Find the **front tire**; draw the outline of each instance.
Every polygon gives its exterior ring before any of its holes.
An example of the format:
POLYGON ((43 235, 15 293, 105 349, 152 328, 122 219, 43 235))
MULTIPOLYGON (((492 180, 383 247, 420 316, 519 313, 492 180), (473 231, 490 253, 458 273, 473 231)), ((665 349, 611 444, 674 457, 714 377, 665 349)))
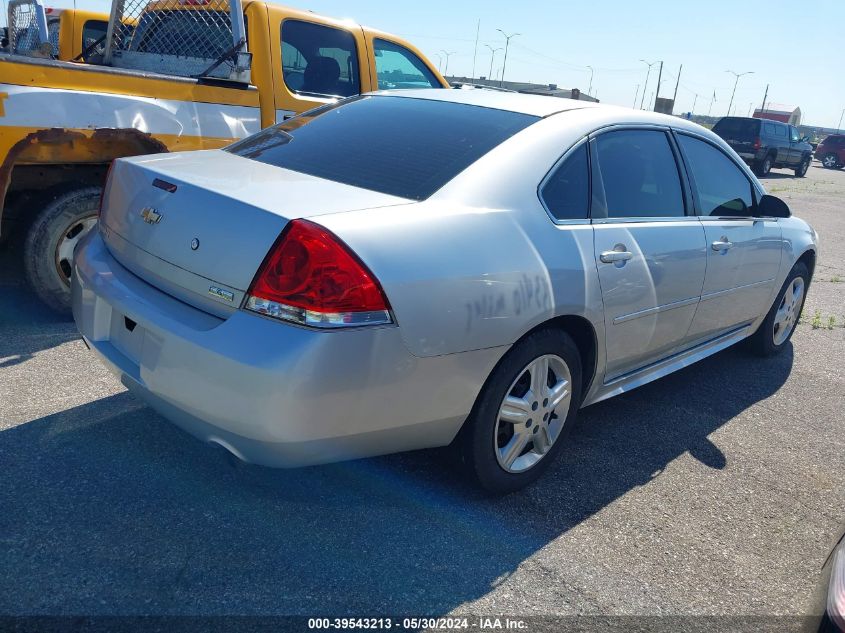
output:
POLYGON ((758 329, 748 340, 750 348, 754 353, 765 357, 774 355, 779 353, 786 347, 794 332, 802 311, 810 279, 809 272, 805 264, 799 262, 792 269, 765 318, 758 329))
POLYGON ((51 200, 38 214, 29 228, 24 245, 24 256, 25 272, 30 286, 44 303, 56 312, 70 314, 71 300, 70 285, 73 251, 77 243, 96 225, 101 187, 84 187, 65 192, 51 200))
POLYGON ((806 155, 798 166, 794 171, 796 177, 805 177, 810 165, 811 161, 810 157, 806 155))
POLYGON ((470 473, 485 490, 494 494, 506 494, 520 489, 535 481, 560 453, 573 426, 580 403, 582 375, 581 361, 577 346, 564 331, 550 329, 535 332, 513 347, 498 364, 485 384, 463 429, 460 444, 462 458, 470 473))

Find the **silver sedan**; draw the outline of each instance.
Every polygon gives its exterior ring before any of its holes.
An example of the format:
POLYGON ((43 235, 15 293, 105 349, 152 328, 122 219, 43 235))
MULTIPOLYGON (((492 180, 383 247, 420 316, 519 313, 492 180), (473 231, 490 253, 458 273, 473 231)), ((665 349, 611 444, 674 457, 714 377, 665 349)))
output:
POLYGON ((816 232, 764 189, 735 153, 719 137, 690 122, 662 115, 562 99, 478 90, 384 92, 324 106, 220 150, 118 159, 113 165, 102 202, 99 226, 77 247, 72 285, 74 317, 86 342, 137 396, 187 431, 252 463, 290 467, 458 443, 467 471, 491 492, 510 492, 532 482, 564 448, 578 409, 652 381, 742 340, 763 356, 786 348, 803 305, 816 259, 816 232))

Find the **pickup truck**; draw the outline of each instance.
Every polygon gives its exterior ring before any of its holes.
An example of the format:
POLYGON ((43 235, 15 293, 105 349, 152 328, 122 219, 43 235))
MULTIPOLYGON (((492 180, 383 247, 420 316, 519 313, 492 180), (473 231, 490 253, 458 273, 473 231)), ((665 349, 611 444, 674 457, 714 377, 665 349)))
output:
MULTIPOLYGON (((65 9, 48 7, 45 11, 47 19, 48 33, 53 52, 56 59, 67 61, 85 61, 99 50, 102 55, 102 43, 105 38, 109 16, 106 14, 78 9, 65 9)), ((19 53, 23 51, 10 51, 19 53)))
POLYGON ((220 23, 194 18, 194 11, 230 11, 225 0, 153 0, 133 17, 112 10, 105 53, 83 63, 0 53, 0 235, 24 240, 24 269, 30 286, 49 307, 68 312, 71 262, 76 243, 95 226, 102 185, 110 162, 119 157, 172 151, 218 148, 310 109, 347 97, 384 88, 422 87, 448 88, 448 84, 421 52, 399 37, 352 23, 260 1, 232 2, 231 32, 237 37, 236 18, 241 15, 244 38, 215 63, 201 62, 209 46, 222 38, 220 23), (248 52, 249 70, 227 77, 219 72, 220 60, 248 52), (123 49, 110 50, 109 43, 124 38, 123 49), (207 73, 193 70, 208 65, 207 73))
POLYGON ((813 149, 807 137, 803 137, 795 126, 779 121, 758 118, 740 117, 722 117, 711 130, 724 139, 739 156, 761 177, 768 176, 772 168, 785 168, 792 169, 797 177, 805 177, 812 160, 813 149))

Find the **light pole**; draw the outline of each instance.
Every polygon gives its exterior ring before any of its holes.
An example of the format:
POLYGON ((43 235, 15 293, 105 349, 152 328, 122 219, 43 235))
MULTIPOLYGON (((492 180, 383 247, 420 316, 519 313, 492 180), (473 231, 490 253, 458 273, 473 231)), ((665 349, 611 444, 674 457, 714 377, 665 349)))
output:
POLYGON ((502 85, 506 66, 509 44, 510 39, 516 36, 520 35, 520 33, 513 33, 509 35, 505 33, 502 29, 496 29, 506 38, 506 43, 504 59, 502 69, 502 73, 500 81, 500 88, 502 85))
POLYGON ((648 62, 642 59, 640 61, 648 66, 647 74, 644 86, 643 87, 643 91, 640 105, 640 109, 643 109, 645 94, 647 89, 650 72, 651 67, 659 62, 658 61, 652 62, 648 62))
POLYGON ((435 54, 438 58, 438 73, 439 71, 442 75, 442 57, 439 53, 435 53, 435 54))
POLYGON ((691 115, 694 115, 694 112, 697 101, 699 95, 696 93, 694 93, 695 96, 693 104, 691 111, 691 115))
POLYGON ((448 68, 449 58, 452 54, 456 54, 455 53, 454 51, 448 52, 445 50, 441 50, 441 54, 442 52, 446 57, 446 62, 444 72, 443 70, 443 74, 445 77, 448 73, 448 68))
POLYGON ((754 71, 748 71, 741 73, 737 73, 731 70, 725 71, 734 75, 736 79, 728 109, 728 116, 730 116, 731 107, 732 107, 735 94, 739 78, 745 75, 754 73, 754 71))
POLYGON ((493 81, 493 67, 495 55, 498 50, 503 50, 501 47, 495 48, 488 44, 484 44, 491 52, 490 70, 488 76, 488 80, 493 81))
POLYGON ((841 124, 843 119, 843 116, 845 116, 845 109, 843 109, 841 115, 840 114, 840 119, 837 125, 837 133, 840 133, 841 124))
POLYGON ((635 97, 633 103, 633 108, 636 108, 636 105, 637 99, 639 95, 639 83, 636 87, 635 93, 635 97))
POLYGON ((590 70, 590 78, 589 85, 587 93, 588 95, 592 96, 592 85, 593 81, 594 71, 593 67, 588 65, 587 68, 591 69, 590 70))

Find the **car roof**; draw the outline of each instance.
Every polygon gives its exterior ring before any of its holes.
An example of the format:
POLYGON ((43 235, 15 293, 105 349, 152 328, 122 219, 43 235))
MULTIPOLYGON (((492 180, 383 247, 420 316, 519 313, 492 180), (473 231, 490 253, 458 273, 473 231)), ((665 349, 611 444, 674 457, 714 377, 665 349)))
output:
POLYGON ((372 94, 381 96, 424 99, 484 107, 543 117, 565 111, 593 107, 605 107, 595 102, 581 101, 550 96, 525 94, 515 92, 473 88, 465 89, 430 89, 387 90, 372 94))

